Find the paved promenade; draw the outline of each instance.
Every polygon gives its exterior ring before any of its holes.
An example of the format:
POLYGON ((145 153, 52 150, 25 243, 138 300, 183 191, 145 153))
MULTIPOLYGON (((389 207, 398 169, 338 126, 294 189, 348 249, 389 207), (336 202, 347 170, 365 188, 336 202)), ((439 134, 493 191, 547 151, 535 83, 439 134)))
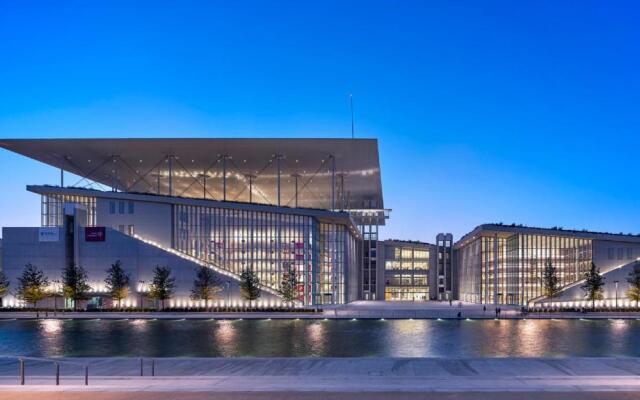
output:
MULTIPOLYGON (((492 319, 496 316, 494 306, 490 305, 485 306, 471 303, 453 302, 451 306, 446 302, 395 302, 360 301, 337 306, 327 306, 317 312, 169 312, 57 312, 37 313, 30 311, 0 312, 0 319, 32 319, 37 317, 41 318, 106 319, 196 319, 264 319, 268 318, 277 319, 350 319, 354 318, 371 319, 435 319, 439 318, 448 319, 457 319, 460 312, 461 318, 484 319, 492 319)), ((623 318, 636 319, 640 318, 640 312, 599 312, 577 313, 562 312, 550 313, 531 313, 525 316, 521 314, 519 307, 501 306, 500 319, 545 318, 564 319, 595 318, 623 318)))
POLYGON ((26 386, 18 386, 18 362, 14 359, 0 359, 0 398, 37 398, 37 394, 61 392, 68 398, 78 398, 90 391, 93 400, 101 398, 174 398, 177 392, 180 398, 380 398, 438 398, 435 394, 443 395, 458 394, 455 398, 507 398, 522 398, 523 394, 537 393, 532 398, 599 398, 640 398, 640 358, 580 358, 558 359, 513 358, 473 359, 375 358, 173 358, 155 359, 155 377, 151 377, 151 359, 143 360, 143 377, 140 376, 140 360, 129 358, 65 358, 56 360, 61 363, 61 386, 54 386, 53 365, 50 360, 26 360, 26 386), (89 365, 89 385, 84 387, 84 365, 89 365), (493 397, 498 392, 504 397, 493 397))

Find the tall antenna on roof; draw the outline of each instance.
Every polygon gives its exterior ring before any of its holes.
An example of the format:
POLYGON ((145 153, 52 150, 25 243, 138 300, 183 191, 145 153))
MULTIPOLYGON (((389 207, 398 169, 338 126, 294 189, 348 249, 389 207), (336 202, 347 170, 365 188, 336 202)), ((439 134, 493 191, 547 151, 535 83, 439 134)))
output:
POLYGON ((351 129, 352 139, 354 139, 355 134, 354 115, 353 100, 353 96, 354 95, 350 94, 350 101, 351 119, 351 129))

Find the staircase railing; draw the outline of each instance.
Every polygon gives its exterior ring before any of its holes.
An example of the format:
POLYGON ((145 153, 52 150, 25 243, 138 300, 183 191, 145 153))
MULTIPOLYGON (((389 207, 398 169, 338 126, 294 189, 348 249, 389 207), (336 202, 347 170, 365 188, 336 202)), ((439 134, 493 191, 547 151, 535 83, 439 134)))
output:
MULTIPOLYGON (((190 255, 184 252, 172 248, 166 247, 154 241, 147 239, 136 234, 131 236, 144 243, 155 247, 186 260, 211 269, 220 274, 239 282, 241 282, 240 276, 219 265, 201 259, 190 255)), ((276 290, 264 284, 259 284, 260 289, 275 296, 281 297, 280 293, 276 290)))

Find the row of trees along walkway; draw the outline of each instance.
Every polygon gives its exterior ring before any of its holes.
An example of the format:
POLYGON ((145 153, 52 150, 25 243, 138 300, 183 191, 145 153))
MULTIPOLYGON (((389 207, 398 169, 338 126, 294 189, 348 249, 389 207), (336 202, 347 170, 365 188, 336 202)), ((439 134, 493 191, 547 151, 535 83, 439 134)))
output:
MULTIPOLYGON (((88 283, 87 273, 83 267, 71 264, 63 268, 61 275, 61 287, 55 285, 51 288, 49 279, 42 270, 28 262, 18 280, 16 289, 14 293, 16 297, 31 305, 35 308, 38 302, 47 298, 61 296, 72 301, 74 309, 77 309, 80 302, 89 299, 92 289, 88 283)), ((191 296, 191 300, 202 301, 207 305, 213 300, 224 290, 224 285, 210 268, 203 266, 196 268, 191 296)), ((107 269, 105 278, 106 294, 118 308, 122 308, 122 302, 129 297, 131 279, 118 260, 107 269)), ((175 281, 170 267, 157 265, 154 269, 152 281, 147 294, 148 298, 159 303, 161 309, 165 309, 165 302, 171 299, 175 291, 175 281)), ((261 295, 260 277, 250 268, 243 271, 240 277, 239 287, 241 296, 250 302, 250 308, 261 295)), ((284 303, 291 306, 298 298, 296 270, 291 266, 283 275, 278 292, 282 297, 284 303)), ((4 274, 0 271, 0 307, 2 307, 1 298, 10 292, 10 283, 4 274)))
MULTIPOLYGON (((605 277, 600 273, 599 269, 592 261, 589 271, 584 274, 584 283, 580 286, 584 293, 584 297, 592 303, 592 309, 595 309, 595 300, 603 300, 603 296, 605 281, 605 277)), ((553 266, 551 261, 547 260, 543 273, 543 278, 544 294, 547 298, 552 299, 556 297, 562 289, 559 284, 559 280, 557 268, 553 266)), ((640 261, 636 261, 633 270, 628 274, 627 281, 629 284, 629 288, 626 292, 626 297, 630 300, 636 302, 636 308, 638 308, 640 301, 640 261)))

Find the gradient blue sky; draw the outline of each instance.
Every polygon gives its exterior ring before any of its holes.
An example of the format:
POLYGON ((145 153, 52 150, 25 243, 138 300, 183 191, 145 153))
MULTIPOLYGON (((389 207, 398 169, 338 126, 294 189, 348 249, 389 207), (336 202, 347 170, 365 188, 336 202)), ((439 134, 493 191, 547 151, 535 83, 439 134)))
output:
MULTIPOLYGON (((619 232, 640 233, 640 23, 640 6, 637 2, 545 1, 518 2, 398 1, 327 2, 293 1, 129 1, 35 2, 0 0, 0 138, 82 137, 348 137, 350 133, 349 92, 355 97, 357 137, 379 138, 386 206, 394 210, 382 237, 433 241, 436 232, 452 232, 457 238, 483 222, 499 222, 619 232)), ((38 226, 40 198, 25 191, 26 183, 58 183, 58 170, 6 151, 0 151, 0 226, 38 226)))

